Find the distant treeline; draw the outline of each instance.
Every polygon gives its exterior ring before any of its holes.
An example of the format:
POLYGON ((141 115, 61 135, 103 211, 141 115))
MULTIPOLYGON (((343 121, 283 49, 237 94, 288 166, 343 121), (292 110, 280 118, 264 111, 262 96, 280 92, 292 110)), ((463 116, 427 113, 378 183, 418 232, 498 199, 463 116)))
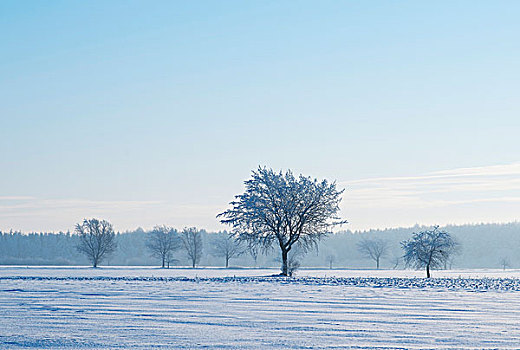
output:
MULTIPOLYGON (((503 268, 506 260, 508 268, 520 267, 520 223, 508 223, 506 224, 489 224, 448 226, 442 227, 456 238, 461 246, 461 252, 453 259, 450 268, 503 268)), ((362 231, 345 231, 331 235, 321 241, 318 251, 312 251, 300 257, 301 267, 323 267, 346 268, 374 268, 374 262, 363 256, 358 249, 358 243, 363 239, 373 239, 377 238, 387 241, 389 246, 388 252, 381 262, 381 268, 403 268, 401 242, 426 227, 416 226, 417 227, 362 231)), ((0 232, 0 265, 89 265, 88 259, 76 250, 78 236, 69 232, 49 233, 38 233, 0 232)), ((117 251, 104 261, 102 265, 155 266, 160 265, 160 261, 151 255, 146 243, 150 233, 140 228, 134 231, 117 233, 116 238, 118 246, 117 251)), ((225 260, 215 252, 213 245, 218 234, 210 232, 202 231, 202 239, 204 248, 200 266, 224 266, 225 260)), ((256 267, 279 267, 279 258, 277 250, 257 257, 256 267)), ((230 261, 230 266, 240 267, 255 266, 255 260, 247 252, 230 261)), ((180 249, 174 253, 175 260, 172 265, 189 266, 189 260, 184 251, 180 249)))

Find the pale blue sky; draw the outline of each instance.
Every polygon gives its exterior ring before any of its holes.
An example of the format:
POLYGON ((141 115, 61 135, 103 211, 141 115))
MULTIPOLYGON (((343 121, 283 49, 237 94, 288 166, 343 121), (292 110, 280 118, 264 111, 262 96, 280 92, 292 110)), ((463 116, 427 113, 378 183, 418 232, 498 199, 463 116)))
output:
POLYGON ((109 218, 119 230, 163 224, 220 229, 214 216, 239 192, 251 169, 261 165, 336 180, 346 187, 344 214, 353 229, 419 223, 452 223, 515 220, 520 208, 520 195, 516 181, 492 194, 481 190, 488 184, 487 170, 499 165, 513 170, 513 181, 518 179, 520 112, 519 88, 520 76, 520 1, 492 1, 235 1, 5 1, 0 2, 0 165, 0 230, 66 230, 87 215, 109 218), (442 205, 433 187, 420 185, 424 203, 438 203, 437 208, 409 211, 396 194, 379 190, 394 201, 389 210, 380 209, 387 199, 370 197, 367 203, 359 203, 359 192, 375 190, 371 178, 429 177, 437 172, 464 168, 484 169, 480 186, 468 195, 476 200, 463 212, 452 207, 461 200, 450 192, 449 205, 442 205))

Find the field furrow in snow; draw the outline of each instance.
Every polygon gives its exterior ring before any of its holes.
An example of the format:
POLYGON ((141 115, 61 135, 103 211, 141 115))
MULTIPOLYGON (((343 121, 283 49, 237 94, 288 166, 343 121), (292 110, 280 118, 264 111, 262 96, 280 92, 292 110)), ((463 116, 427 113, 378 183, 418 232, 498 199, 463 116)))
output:
POLYGON ((517 348, 520 343, 520 324, 517 316, 520 312, 520 292, 488 289, 484 293, 464 289, 452 290, 434 287, 420 288, 372 287, 367 285, 359 287, 346 284, 320 283, 318 279, 303 283, 271 279, 174 279, 88 278, 84 279, 62 278, 7 278, 0 279, 0 347, 9 349, 28 348, 131 348, 138 349, 161 348, 260 348, 264 349, 293 348, 299 349, 316 348, 517 348))

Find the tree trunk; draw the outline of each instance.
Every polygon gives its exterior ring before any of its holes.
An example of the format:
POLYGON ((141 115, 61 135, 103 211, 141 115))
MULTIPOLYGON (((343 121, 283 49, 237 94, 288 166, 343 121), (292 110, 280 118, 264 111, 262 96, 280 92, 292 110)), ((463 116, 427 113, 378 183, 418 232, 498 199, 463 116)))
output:
POLYGON ((195 268, 195 266, 196 262, 194 258, 192 261, 192 267, 195 268))
POLYGON ((165 268, 165 256, 163 256, 162 259, 162 268, 165 268))
POLYGON ((282 270, 281 275, 286 276, 288 276, 288 251, 284 250, 282 250, 282 270))
POLYGON ((431 277, 430 272, 430 265, 428 265, 430 264, 426 265, 426 270, 427 278, 430 278, 431 277))
POLYGON ((376 260, 376 269, 379 269, 380 265, 380 260, 378 257, 376 260))
POLYGON ((225 263, 226 266, 224 267, 228 268, 229 264, 229 257, 226 257, 226 265, 225 263))

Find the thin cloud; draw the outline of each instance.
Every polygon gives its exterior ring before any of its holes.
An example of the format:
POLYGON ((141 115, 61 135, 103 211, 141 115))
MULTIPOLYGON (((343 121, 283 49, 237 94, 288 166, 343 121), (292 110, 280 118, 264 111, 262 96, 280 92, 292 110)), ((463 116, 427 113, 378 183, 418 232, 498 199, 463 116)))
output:
POLYGON ((124 209, 141 208, 144 206, 156 205, 162 203, 158 201, 101 201, 77 199, 41 199, 33 197, 0 197, 3 200, 10 203, 6 203, 0 206, 0 210, 5 211, 25 209, 26 210, 35 210, 42 209, 46 210, 86 208, 91 209, 95 209, 112 208, 116 207, 124 209))
POLYGON ((350 219, 355 227, 356 220, 365 222, 376 212, 381 218, 374 218, 372 227, 378 227, 378 221, 384 221, 386 226, 401 226, 402 217, 401 213, 409 213, 415 222, 422 222, 435 211, 437 217, 449 222, 468 222, 476 219, 466 211, 462 217, 460 208, 478 208, 480 214, 487 209, 486 215, 493 218, 497 221, 508 221, 512 219, 511 214, 516 208, 520 213, 520 163, 513 164, 499 165, 485 167, 461 168, 434 172, 417 176, 387 177, 362 179, 340 183, 347 188, 342 206, 346 213, 353 215, 350 219), (401 218, 392 219, 398 211, 401 218))
POLYGON ((475 177, 491 179, 494 177, 499 177, 520 176, 520 163, 513 163, 506 165, 497 165, 484 167, 462 168, 432 172, 424 175, 416 176, 384 177, 360 179, 349 181, 343 181, 339 183, 343 185, 348 185, 368 183, 378 183, 382 184, 390 182, 405 183, 419 183, 417 182, 435 184, 441 181, 463 182, 468 181, 475 181, 475 177))
POLYGON ((158 224, 166 224, 178 227, 190 226, 209 227, 214 228, 215 216, 221 207, 205 204, 189 204, 177 205, 167 201, 131 200, 123 201, 119 200, 115 201, 79 199, 49 199, 29 197, 16 197, 0 202, 0 230, 16 229, 26 232, 37 231, 65 231, 73 229, 74 224, 87 217, 96 217, 106 219, 113 223, 116 230, 130 230, 139 227, 150 228, 158 224))
POLYGON ((0 201, 19 201, 35 199, 35 197, 29 196, 0 196, 0 201))

